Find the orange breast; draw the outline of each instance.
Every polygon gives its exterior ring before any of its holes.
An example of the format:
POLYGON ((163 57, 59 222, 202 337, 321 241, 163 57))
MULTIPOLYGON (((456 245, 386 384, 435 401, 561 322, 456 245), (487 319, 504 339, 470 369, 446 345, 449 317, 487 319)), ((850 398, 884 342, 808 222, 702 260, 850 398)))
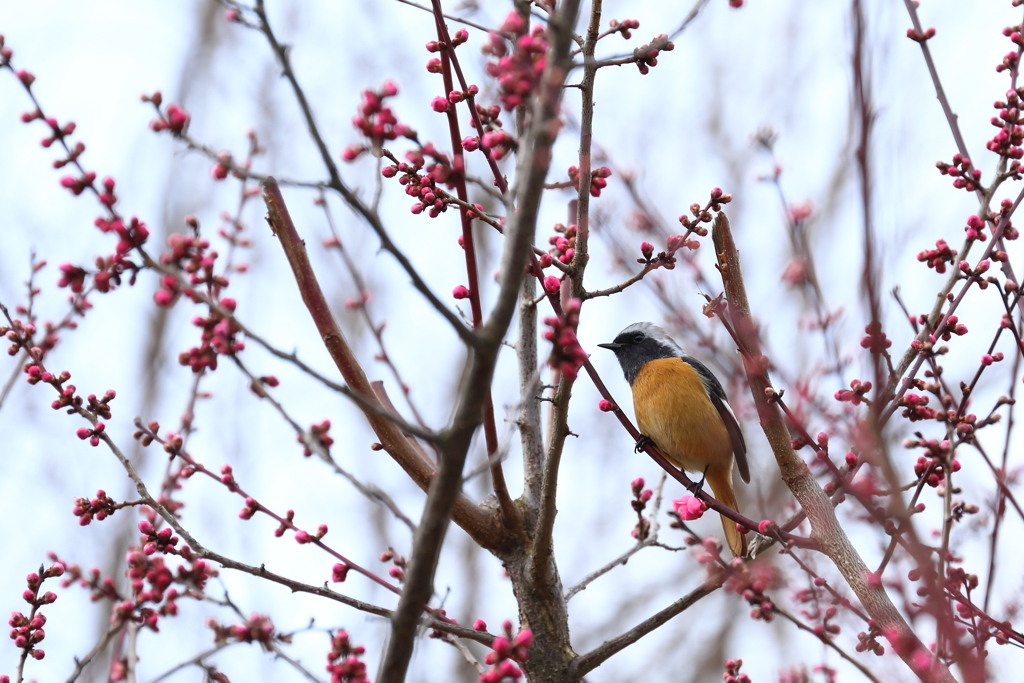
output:
POLYGON ((657 448, 674 465, 693 472, 703 471, 706 466, 731 468, 732 448, 724 423, 709 398, 698 374, 689 364, 679 358, 666 358, 650 361, 642 367, 632 385, 635 413, 640 432, 654 441, 657 448))

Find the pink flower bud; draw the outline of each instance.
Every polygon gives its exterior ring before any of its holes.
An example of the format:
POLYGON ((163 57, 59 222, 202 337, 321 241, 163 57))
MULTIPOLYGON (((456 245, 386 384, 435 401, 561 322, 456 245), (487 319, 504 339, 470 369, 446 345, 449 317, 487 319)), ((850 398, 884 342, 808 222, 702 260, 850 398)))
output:
POLYGON ((598 404, 599 409, 603 412, 610 412, 615 410, 616 408, 615 404, 605 399, 601 399, 598 404))
POLYGON ((456 299, 466 299, 470 297, 470 290, 463 285, 459 285, 453 289, 452 295, 456 299))
POLYGON ((350 145, 343 150, 342 155, 342 160, 349 162, 353 161, 361 155, 367 149, 362 145, 350 145))
POLYGON ((546 292, 550 294, 554 294, 558 292, 560 285, 560 281, 558 277, 554 276, 546 276, 543 281, 543 287, 546 292))
POLYGON ((523 629, 518 633, 513 642, 513 647, 521 647, 529 649, 532 645, 533 640, 532 631, 529 629, 523 629))
POLYGON ((432 100, 431 105, 432 109, 436 112, 441 113, 447 112, 449 107, 449 103, 447 99, 443 97, 436 97, 432 100))

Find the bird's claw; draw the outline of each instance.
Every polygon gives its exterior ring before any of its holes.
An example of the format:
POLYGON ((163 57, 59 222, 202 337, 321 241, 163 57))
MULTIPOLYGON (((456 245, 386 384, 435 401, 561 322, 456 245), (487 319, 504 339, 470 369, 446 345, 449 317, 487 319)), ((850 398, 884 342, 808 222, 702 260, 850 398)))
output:
POLYGON ((645 450, 649 446, 653 446, 654 444, 653 440, 649 437, 642 434, 638 440, 637 440, 634 448, 634 452, 639 453, 645 450))

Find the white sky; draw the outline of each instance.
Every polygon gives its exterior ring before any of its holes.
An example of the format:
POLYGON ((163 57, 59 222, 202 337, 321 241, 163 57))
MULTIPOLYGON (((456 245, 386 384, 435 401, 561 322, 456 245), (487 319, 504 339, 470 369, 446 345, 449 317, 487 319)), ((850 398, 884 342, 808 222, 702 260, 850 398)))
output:
MULTIPOLYGON (((719 185, 736 197, 730 210, 772 360, 795 377, 823 358, 821 338, 800 329, 801 299, 778 281, 790 251, 775 190, 757 179, 771 164, 749 141, 759 127, 774 126, 788 200, 814 202, 813 243, 827 299, 845 312, 840 333, 844 351, 857 359, 845 379, 868 374, 858 343, 866 320, 858 293, 861 221, 848 139, 850 28, 847 3, 751 2, 738 12, 715 0, 645 78, 630 65, 598 74, 595 140, 617 168, 634 171, 653 207, 670 220, 719 185)), ((288 179, 325 177, 291 95, 260 35, 226 23, 204 3, 0 2, 0 27, 17 65, 38 76, 33 89, 50 116, 77 122, 87 168, 117 178, 121 211, 146 221, 157 244, 194 212, 212 237, 221 211, 235 209, 238 184, 210 182, 207 162, 146 127, 153 114, 138 96, 156 90, 190 109, 194 137, 242 156, 250 126, 270 150, 256 168, 288 179)), ((903 35, 910 24, 902 3, 867 1, 876 125, 874 140, 875 205, 885 291, 897 285, 914 313, 928 310, 941 279, 913 258, 941 237, 958 247, 965 217, 977 210, 973 195, 954 191, 933 165, 956 152, 917 46, 903 35)), ((48 390, 19 383, 0 412, 0 506, 6 562, 0 563, 0 608, 23 609, 24 578, 51 550, 86 567, 109 562, 107 544, 120 523, 135 525, 131 513, 81 529, 70 514, 74 497, 104 489, 117 498, 133 496, 113 456, 77 440, 78 419, 50 411, 48 390)), ((397 81, 396 113, 426 140, 447 141, 442 118, 428 109, 441 81, 424 70, 432 24, 428 14, 398 3, 268 3, 335 156, 357 137, 349 122, 364 88, 397 81)), ((327 522, 332 542, 355 561, 387 572, 375 557, 389 543, 408 554, 410 535, 313 460, 303 460, 289 427, 248 392, 238 372, 226 363, 202 385, 213 397, 202 403, 191 450, 212 469, 231 462, 241 483, 274 509, 294 508, 307 529, 327 522)), ((62 316, 66 294, 55 287, 60 262, 87 263, 113 245, 91 225, 98 206, 61 190, 40 123, 26 128, 17 117, 30 107, 18 82, 0 73, 0 302, 21 302, 31 249, 51 263, 39 276, 42 317, 62 316)), ((657 467, 633 453, 629 436, 596 410, 597 394, 585 378, 577 384, 563 469, 555 541, 564 584, 571 584, 632 545, 629 481, 639 475, 656 482, 657 467)), ((774 680, 782 667, 839 660, 790 625, 751 623, 741 600, 720 592, 591 673, 588 682, 708 680, 727 657, 742 657, 755 681, 774 680)), ((367 228, 333 198, 332 208, 372 287, 374 314, 386 323, 389 348, 431 426, 447 420, 463 357, 456 339, 413 289, 367 228)), ((939 31, 931 44, 941 76, 977 166, 990 178, 996 160, 983 146, 994 130, 987 122, 1008 84, 993 68, 1010 46, 999 30, 1021 19, 1008 1, 971 4, 924 0, 920 16, 939 31)), ((156 278, 145 273, 136 286, 94 299, 96 307, 50 358, 87 394, 117 389, 111 433, 130 450, 131 418, 145 409, 143 373, 156 278)), ((574 646, 583 653, 666 605, 701 581, 703 569, 689 555, 649 549, 572 599, 570 610, 574 646)), ((250 345, 242 358, 256 374, 276 374, 283 382, 276 395, 302 425, 332 419, 335 455, 344 466, 391 492, 414 519, 424 498, 385 455, 367 449, 373 437, 354 408, 250 345)), ((245 213, 253 243, 250 275, 236 276, 228 293, 240 301, 239 315, 268 338, 334 376, 255 201, 245 213)), ((198 478, 187 485, 185 522, 210 548, 315 584, 329 577, 330 559, 288 539, 274 539, 267 520, 238 521, 240 500, 198 478)), ((386 627, 380 620, 227 572, 220 577, 243 612, 267 612, 282 630, 343 627, 368 649, 366 660, 375 672, 386 627)), ((436 582, 451 613, 465 623, 483 617, 494 630, 518 613, 500 566, 453 528, 436 582)), ((384 214, 393 235, 443 297, 464 280, 454 211, 439 220, 408 214, 408 199, 393 183, 385 187, 384 214)), ((308 192, 288 191, 286 197, 340 318, 371 375, 399 395, 360 322, 340 305, 353 289, 339 261, 315 248, 328 231, 308 192)), ((106 618, 74 589, 47 610, 46 659, 27 668, 32 679, 65 679, 106 618)), ((185 404, 191 374, 174 360, 199 338, 189 321, 200 310, 180 302, 169 318, 154 405, 143 415, 172 429, 185 404)), ((201 618, 226 611, 182 603, 183 612, 159 638, 140 637, 142 681, 209 646, 201 618)), ((579 336, 588 350, 634 320, 665 318, 650 290, 643 286, 585 306, 579 336)), ((632 42, 608 38, 601 54, 621 54, 678 25, 690 3, 608 2, 604 18, 640 19, 632 42)), ((990 289, 958 312, 975 334, 951 343, 948 376, 970 378, 989 337, 996 299, 990 289)), ((745 424, 757 489, 740 494, 751 517, 780 514, 782 500, 760 507, 777 474, 755 422, 745 424)), ((408 680, 474 680, 472 673, 446 645, 423 639, 408 680)), ((216 660, 234 680, 301 680, 292 668, 239 646, 216 660)), ((996 596, 1012 599, 1020 590, 1020 519, 1006 518, 996 596)), ((964 497, 984 508, 994 488, 975 453, 962 453, 964 497)), ((985 576, 988 533, 967 524, 953 536, 971 571, 985 576)), ((499 363, 494 393, 500 420, 518 398, 513 353, 499 363)), ((615 175, 595 206, 616 230, 632 208, 615 175)), ((625 277, 597 238, 588 275, 591 290, 614 284, 625 277)), ((290 651, 321 676, 327 637, 320 633, 299 635, 290 651)), ((703 303, 684 268, 658 275, 693 312, 703 303)), ((1007 367, 994 367, 976 394, 979 415, 1008 387, 1007 367)), ((885 298, 886 331, 901 352, 912 336, 892 298, 885 298)), ((554 192, 544 201, 538 243, 565 214, 569 194, 554 192)), ((627 389, 610 353, 593 359, 614 394, 626 404, 627 389)), ((479 33, 461 53, 470 81, 484 85, 479 33)), ((372 165, 366 159, 343 168, 346 182, 373 192, 372 165)), ((354 597, 391 604, 381 590, 354 576, 342 587, 354 597)), ((877 537, 854 525, 854 540, 870 566, 882 555, 877 537)), ((1018 651, 993 646, 995 677, 1011 675, 1018 651)), ((514 496, 522 488, 516 436, 507 432, 514 449, 505 470, 514 496)), ((907 680, 902 663, 867 659, 882 680, 907 680)), ((164 465, 161 451, 150 449, 142 467, 148 482, 158 484, 164 465)), ((559 142, 552 177, 575 162, 572 136, 559 142)), ((489 283, 501 245, 486 238, 482 281, 489 283)), ((490 3, 475 19, 497 26, 509 7, 490 3)), ((0 673, 14 674, 18 651, 0 648, 0 673)), ((705 534, 720 534, 719 522, 709 517, 696 526, 705 534)), ((908 475, 916 453, 893 453, 908 475)), ((991 454, 1002 449, 1000 432, 984 441, 991 454)), ((846 619, 844 644, 862 628, 846 619)), ((918 528, 926 535, 938 518, 925 515, 918 528)), ((1024 269, 1016 244, 1010 256, 1019 275, 1024 269)), ((700 248, 701 262, 711 275, 710 249, 700 248)), ((937 515, 940 501, 927 491, 925 501, 937 515)), ((173 680, 193 680, 201 674, 193 668, 173 680)), ((467 491, 479 499, 482 482, 473 481, 467 491)), ((716 323, 698 317, 721 340, 716 323)), ((825 398, 840 387, 822 384, 825 398)), ((566 108, 579 107, 572 90, 566 108)))

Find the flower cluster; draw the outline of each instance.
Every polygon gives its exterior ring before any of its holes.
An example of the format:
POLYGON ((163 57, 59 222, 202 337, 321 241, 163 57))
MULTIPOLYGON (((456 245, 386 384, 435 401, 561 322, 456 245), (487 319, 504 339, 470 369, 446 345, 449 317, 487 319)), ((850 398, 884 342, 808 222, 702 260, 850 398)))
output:
POLYGON ((654 254, 654 246, 647 241, 640 243, 641 258, 636 262, 651 267, 660 267, 669 270, 673 270, 677 262, 675 254, 678 250, 684 248, 692 250, 699 248, 699 241, 687 239, 685 235, 672 235, 667 238, 666 250, 654 254))
POLYGON ((1024 142, 1024 127, 1022 127, 1020 94, 1024 92, 1024 86, 1019 91, 1009 90, 1006 94, 1006 101, 997 101, 992 105, 999 110, 999 116, 991 118, 991 124, 999 129, 996 135, 986 143, 986 148, 1002 157, 1012 160, 1007 170, 1008 175, 1019 177, 1020 169, 1020 160, 1024 155, 1024 150, 1021 146, 1024 142))
MULTIPOLYGON (((503 130, 500 118, 501 109, 497 104, 486 107, 476 103, 475 108, 482 127, 484 131, 482 137, 467 137, 462 140, 462 146, 464 150, 472 152, 481 147, 495 161, 502 159, 511 151, 517 148, 516 139, 503 130)), ((471 117, 468 123, 471 128, 475 128, 477 122, 471 117)))
POLYGON ((842 402, 849 402, 856 406, 862 402, 867 400, 866 395, 872 388, 873 384, 869 381, 862 381, 855 379, 850 382, 850 390, 843 389, 835 392, 834 396, 835 400, 842 402))
POLYGON ((484 53, 495 57, 497 61, 487 62, 486 73, 496 79, 500 89, 499 97, 506 111, 511 111, 522 104, 528 99, 540 82, 546 63, 545 55, 547 48, 546 29, 539 23, 527 34, 528 26, 523 17, 513 10, 506 18, 501 28, 501 33, 490 33, 489 41, 482 49, 484 53), (513 48, 510 55, 505 39, 502 34, 514 36, 513 48))
POLYGON ((400 582, 404 582, 405 574, 408 564, 407 559, 390 547, 387 551, 382 552, 379 556, 380 562, 391 562, 394 566, 389 569, 389 575, 396 580, 400 582))
POLYGON ((437 189, 438 184, 443 184, 450 188, 461 178, 462 172, 454 169, 448 155, 436 149, 432 143, 428 143, 420 149, 407 151, 405 156, 409 163, 397 162, 382 169, 382 175, 388 179, 400 174, 398 182, 405 187, 406 194, 418 199, 409 210, 418 215, 426 210, 432 219, 448 209, 448 200, 444 192, 437 189), (431 159, 431 164, 427 164, 427 158, 431 159))
POLYGON ((645 483, 644 478, 636 478, 631 483, 631 487, 633 498, 631 502, 631 506, 638 516, 638 521, 630 535, 640 541, 646 540, 650 532, 650 523, 647 517, 642 514, 645 509, 653 494, 652 490, 643 488, 645 483))
MULTIPOLYGON (((188 274, 189 283, 196 287, 205 285, 209 291, 216 292, 229 285, 227 279, 214 273, 214 268, 218 253, 209 249, 209 241, 201 237, 175 233, 170 235, 166 241, 171 250, 160 255, 160 262, 165 266, 188 274)), ((160 279, 160 289, 153 295, 156 305, 165 307, 173 305, 182 292, 196 300, 195 296, 189 287, 183 290, 180 281, 174 274, 168 273, 160 279)))
MULTIPOLYGON (((179 354, 178 360, 181 365, 191 367, 192 371, 198 373, 205 369, 216 370, 219 355, 233 355, 245 349, 245 344, 236 337, 241 328, 233 318, 226 316, 211 308, 208 317, 197 316, 192 323, 202 329, 201 345, 179 354)), ((225 298, 220 300, 219 305, 230 313, 234 312, 236 305, 235 299, 225 298)))
POLYGON ((866 336, 861 339, 860 343, 861 347, 867 349, 873 354, 883 353, 887 349, 891 347, 892 343, 886 336, 879 321, 873 321, 865 327, 866 336))
POLYGON ((952 264, 958 252, 950 248, 947 242, 943 239, 937 240, 935 249, 920 251, 917 256, 918 261, 926 263, 928 268, 934 268, 936 272, 941 274, 946 272, 946 263, 952 264))
POLYGON ((672 51, 674 48, 674 43, 668 39, 667 34, 661 34, 648 43, 634 50, 633 58, 641 74, 646 75, 650 68, 657 65, 657 59, 661 51, 672 51))
POLYGON ((906 34, 909 39, 919 43, 923 43, 935 36, 936 32, 935 28, 931 27, 923 31, 919 31, 912 27, 907 30, 906 34))
POLYGON ((326 669, 331 674, 331 683, 369 683, 366 671, 366 665, 358 658, 365 653, 365 648, 361 646, 352 646, 347 631, 339 630, 331 637, 331 649, 327 657, 328 661, 326 669))
POLYGON ((725 663, 725 671, 723 675, 723 680, 727 683, 751 683, 751 679, 747 674, 740 671, 743 664, 742 658, 734 660, 727 660, 725 663))
POLYGON ((116 502, 111 498, 101 489, 96 492, 96 497, 92 499, 81 497, 75 498, 75 505, 73 509, 73 514, 79 518, 79 525, 84 526, 90 524, 93 519, 100 521, 113 514, 118 508, 116 502))
POLYGON ((149 533, 143 530, 146 523, 153 532, 151 522, 143 520, 139 525, 145 547, 131 546, 126 557, 128 568, 126 574, 131 587, 132 599, 123 599, 113 608, 112 623, 130 620, 159 632, 159 618, 178 615, 177 600, 182 597, 199 598, 208 580, 219 573, 194 554, 188 546, 175 547, 177 539, 163 532, 149 533), (176 554, 189 564, 179 565, 175 573, 167 565, 163 556, 164 552, 176 554), (178 584, 183 590, 176 589, 171 584, 178 584))
POLYGON ((750 614, 752 619, 771 622, 774 616, 773 602, 765 592, 780 585, 781 578, 777 569, 769 563, 764 561, 747 563, 737 559, 731 563, 732 570, 725 584, 725 589, 730 592, 741 595, 752 607, 750 614))
POLYGON ((620 33, 624 39, 629 40, 631 37, 631 30, 639 29, 640 25, 639 20, 631 19, 627 19, 620 21, 612 18, 609 22, 610 29, 607 35, 611 35, 615 33, 620 33))
POLYGON ((150 129, 158 133, 168 129, 175 137, 184 134, 190 122, 190 116, 184 108, 176 104, 169 104, 165 110, 161 110, 163 100, 161 92, 157 91, 150 95, 141 95, 141 101, 151 103, 157 111, 157 117, 150 122, 150 129))
POLYGON ((522 670, 517 664, 521 665, 527 661, 533 638, 531 629, 521 629, 513 639, 511 630, 512 624, 506 620, 503 625, 504 635, 496 636, 491 646, 492 651, 487 654, 484 661, 491 668, 479 676, 480 683, 501 683, 506 680, 517 681, 522 677, 522 670))
POLYGON ((952 159, 952 165, 941 161, 937 162, 936 165, 942 175, 948 175, 954 178, 953 185, 955 188, 962 189, 973 192, 980 188, 981 170, 974 168, 970 159, 962 157, 958 152, 952 159))
MULTIPOLYGON (((611 169, 605 166, 603 166, 591 172, 591 178, 589 190, 590 195, 594 197, 599 197, 603 188, 607 186, 607 178, 612 175, 611 169)), ((580 184, 580 172, 578 167, 574 166, 570 166, 568 170, 568 175, 574 187, 578 192, 580 184)))
MULTIPOLYGON (((580 345, 575 332, 578 322, 581 303, 577 298, 567 303, 564 309, 564 317, 548 317, 543 322, 550 328, 544 332, 544 338, 553 344, 552 352, 548 362, 549 366, 556 369, 567 379, 573 382, 576 378, 579 370, 587 360, 587 355, 580 345)), ((544 290, 552 294, 552 287, 557 293, 559 280, 553 276, 549 276, 544 279, 544 290)))
POLYGON ((352 121, 353 125, 367 139, 366 143, 350 145, 342 152, 342 158, 346 161, 353 161, 366 151, 380 149, 386 141, 395 140, 400 136, 417 142, 417 132, 405 124, 400 123, 390 107, 386 106, 386 99, 398 95, 398 86, 391 81, 386 81, 378 91, 367 89, 362 92, 362 100, 352 121))
MULTIPOLYGON (((914 467, 915 475, 919 478, 927 476, 926 483, 933 488, 937 488, 944 483, 946 474, 946 464, 951 453, 949 440, 941 440, 917 438, 904 441, 905 447, 922 447, 926 449, 926 454, 918 457, 914 467)), ((950 469, 954 472, 960 471, 960 462, 954 459, 950 465, 950 469)))
POLYGON ((40 607, 54 603, 58 597, 51 591, 40 595, 41 586, 46 579, 64 575, 65 566, 57 561, 44 571, 41 566, 39 574, 34 572, 27 575, 26 580, 28 588, 23 592, 23 598, 32 608, 27 616, 18 611, 12 612, 9 622, 11 629, 9 636, 23 653, 22 657, 29 656, 39 661, 45 657, 45 651, 36 647, 45 637, 44 627, 47 618, 39 611, 40 607))
MULTIPOLYGON (((575 254, 575 245, 577 233, 577 224, 571 224, 568 226, 559 223, 554 225, 553 229, 556 234, 549 237, 549 242, 552 246, 548 253, 552 259, 557 259, 564 264, 569 264, 572 260, 575 254)), ((546 267, 551 264, 545 264, 542 256, 541 266, 546 267)))
POLYGON ((253 613, 248 619, 239 624, 229 625, 222 625, 211 617, 206 619, 206 625, 214 631, 214 640, 217 645, 223 645, 231 642, 248 643, 259 643, 265 650, 270 651, 276 634, 276 629, 269 616, 253 613))
POLYGON ((934 419, 936 412, 934 409, 927 407, 930 399, 926 396, 909 392, 899 399, 898 406, 905 408, 900 415, 912 422, 923 420, 934 419))
POLYGON ((322 447, 325 452, 329 450, 334 441, 332 437, 328 435, 331 425, 330 420, 325 420, 320 423, 311 425, 308 436, 301 434, 297 435, 296 440, 303 444, 303 454, 306 458, 313 454, 307 439, 312 439, 322 447))
POLYGON ((868 632, 860 632, 857 634, 858 642, 854 649, 858 652, 870 651, 877 656, 882 656, 886 649, 877 640, 881 633, 874 619, 868 621, 868 632))

